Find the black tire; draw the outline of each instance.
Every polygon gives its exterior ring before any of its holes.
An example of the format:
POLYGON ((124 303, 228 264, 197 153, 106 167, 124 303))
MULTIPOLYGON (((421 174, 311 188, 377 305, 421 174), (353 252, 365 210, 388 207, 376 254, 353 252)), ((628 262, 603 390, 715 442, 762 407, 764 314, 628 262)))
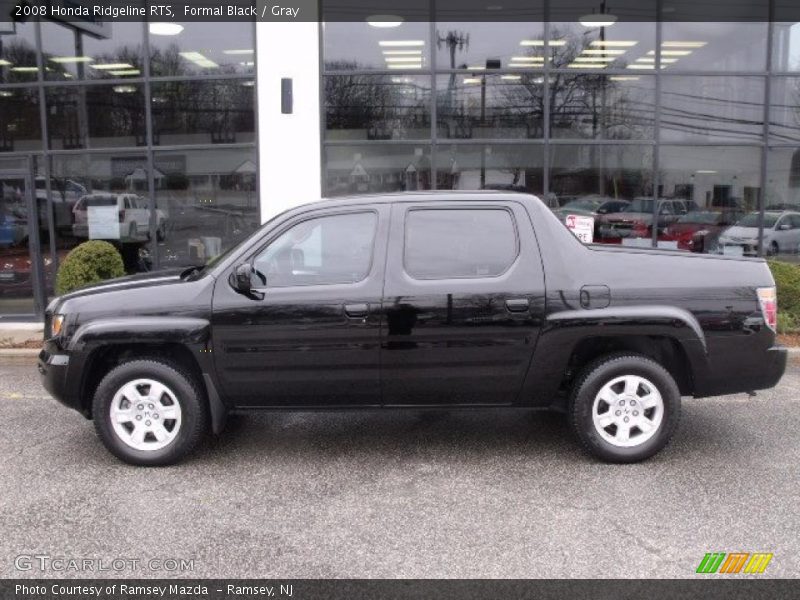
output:
POLYGON ((157 241, 161 242, 165 241, 167 236, 166 229, 166 224, 163 220, 158 226, 156 234, 157 241))
POLYGON ((164 466, 176 463, 194 449, 208 429, 208 417, 204 394, 194 378, 176 365, 162 359, 141 359, 123 363, 111 370, 100 383, 95 393, 93 401, 93 416, 96 431, 103 443, 110 452, 123 461, 138 466, 164 466), (112 402, 116 393, 127 383, 140 378, 152 379, 168 387, 180 405, 181 417, 179 430, 169 444, 159 449, 140 450, 127 445, 116 433, 112 424, 110 412, 112 402))
POLYGON ((774 240, 770 245, 768 250, 767 251, 768 256, 775 256, 779 254, 780 250, 778 243, 774 240))
POLYGON ((617 463, 633 463, 652 457, 668 444, 676 429, 680 418, 681 397, 678 387, 670 373, 655 361, 642 355, 625 353, 605 356, 589 364, 576 379, 568 405, 568 417, 572 428, 585 450, 595 457, 606 462, 617 463), (655 387, 662 397, 663 411, 660 424, 650 438, 637 445, 626 447, 617 446, 604 439, 594 424, 593 413, 595 399, 606 384, 617 378, 630 375, 643 377, 655 387))

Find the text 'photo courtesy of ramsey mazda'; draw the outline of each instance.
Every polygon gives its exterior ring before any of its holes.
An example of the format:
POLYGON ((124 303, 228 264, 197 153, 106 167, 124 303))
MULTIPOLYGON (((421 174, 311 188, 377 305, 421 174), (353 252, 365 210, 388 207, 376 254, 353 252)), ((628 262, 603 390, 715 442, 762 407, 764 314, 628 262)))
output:
MULTIPOLYGON (((338 198, 297 207, 276 216, 241 243, 204 266, 129 276, 73 291, 53 300, 46 310, 45 342, 37 363, 45 387, 58 400, 91 420, 107 449, 122 460, 136 465, 166 465, 183 459, 209 431, 220 435, 230 414, 262 409, 469 408, 479 407, 540 409, 565 413, 578 440, 591 455, 608 462, 639 462, 665 448, 678 426, 682 396, 699 398, 775 387, 784 372, 788 353, 776 344, 776 286, 765 260, 727 251, 749 225, 751 216, 729 219, 677 200, 660 200, 655 223, 652 198, 620 203, 603 197, 579 201, 566 211, 597 218, 600 242, 624 241, 631 230, 658 228, 686 250, 699 243, 722 247, 717 253, 673 252, 610 243, 583 244, 538 197, 504 191, 442 191, 338 198)), ((123 212, 120 235, 138 235, 137 196, 105 194, 83 198, 123 212)), ((776 226, 774 241, 782 245, 794 214, 777 213, 764 222, 776 226)))

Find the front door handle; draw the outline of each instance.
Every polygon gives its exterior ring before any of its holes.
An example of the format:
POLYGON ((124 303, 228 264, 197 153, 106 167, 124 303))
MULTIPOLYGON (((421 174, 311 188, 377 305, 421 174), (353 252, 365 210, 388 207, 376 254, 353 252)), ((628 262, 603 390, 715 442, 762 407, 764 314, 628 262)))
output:
POLYGON ((528 298, 518 298, 516 299, 507 299, 505 303, 508 311, 513 313, 526 312, 529 310, 530 304, 528 298))
POLYGON ((369 305, 366 303, 358 303, 356 304, 348 304, 344 306, 344 310, 345 314, 348 318, 358 319, 367 317, 369 312, 369 305))

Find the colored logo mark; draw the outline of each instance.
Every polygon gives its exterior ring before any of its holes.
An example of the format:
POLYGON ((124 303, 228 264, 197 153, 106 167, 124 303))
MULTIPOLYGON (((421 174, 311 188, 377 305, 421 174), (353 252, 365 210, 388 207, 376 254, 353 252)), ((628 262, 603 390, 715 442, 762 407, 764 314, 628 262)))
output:
POLYGON ((720 573, 725 574, 752 573, 751 574, 765 573, 764 572, 773 557, 773 553, 726 553, 719 552, 715 553, 706 553, 696 570, 697 573, 708 574, 720 573))

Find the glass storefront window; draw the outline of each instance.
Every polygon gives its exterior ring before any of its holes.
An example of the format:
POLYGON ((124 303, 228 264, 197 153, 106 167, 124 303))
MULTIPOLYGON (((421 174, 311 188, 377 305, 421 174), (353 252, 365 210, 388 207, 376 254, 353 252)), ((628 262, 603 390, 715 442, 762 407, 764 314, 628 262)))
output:
POLYGON ((68 23, 42 21, 42 40, 46 79, 66 81, 78 79, 129 78, 143 76, 143 25, 139 23, 117 22, 104 25, 99 33, 86 31, 80 27, 75 27, 68 23))
MULTIPOLYGON (((762 22, 691 22, 665 21, 662 26, 662 66, 669 72, 689 70, 694 71, 751 71, 762 72, 766 67, 767 14, 763 14, 762 22)), ((761 7, 766 8, 766 3, 749 3, 730 4, 725 8, 732 11, 751 8, 757 10, 761 7)))
POLYGON ((153 145, 168 145, 208 143, 230 143, 253 142, 255 138, 254 82, 250 80, 239 81, 214 80, 210 81, 186 81, 152 84, 153 145))
MULTIPOLYGON (((653 213, 654 209, 652 169, 654 146, 626 145, 567 145, 557 144, 550 147, 550 189, 556 200, 555 214, 563 220, 567 215, 574 214, 594 217, 594 242, 638 246, 651 246, 654 224, 653 213)), ((679 208, 659 202, 656 228, 660 231, 679 208)))
POLYGON ((474 73, 442 75, 437 76, 437 106, 438 134, 440 138, 457 139, 506 138, 543 138, 543 78, 534 74, 496 74, 479 71, 474 73))
POLYGON ((231 74, 246 74, 253 73, 255 68, 255 47, 253 22, 149 22, 148 30, 152 76, 169 76, 231 74))
POLYGON ((770 93, 771 99, 769 131, 770 141, 775 143, 800 142, 800 78, 790 77, 777 77, 772 80, 770 93))
POLYGON ((431 188, 430 144, 409 145, 381 144, 356 146, 344 145, 329 146, 325 148, 324 174, 325 180, 325 195, 330 197, 351 194, 425 190, 431 188))
POLYGON ((102 85, 51 87, 46 88, 47 118, 50 149, 69 149, 138 146, 145 145, 145 118, 143 88, 141 84, 126 84, 120 85, 102 85))
POLYGON ((653 137, 654 128, 655 78, 647 75, 574 75, 567 73, 555 73, 551 77, 550 133, 552 137, 567 138, 644 139, 653 137))
POLYGON ((543 146, 514 144, 470 145, 452 144, 439 146, 436 154, 437 170, 437 188, 442 189, 466 190, 475 189, 490 189, 542 194, 543 186, 543 146))
POLYGON ((764 248, 766 252, 778 259, 800 264, 800 146, 783 148, 773 148, 768 151, 767 176, 765 194, 765 215, 771 218, 765 221, 765 241, 764 248), (774 220, 771 216, 782 215, 774 220))
POLYGON ((696 252, 755 255, 757 251, 757 229, 751 226, 759 207, 761 149, 726 146, 661 146, 659 161, 659 179, 660 197, 684 200, 691 205, 691 212, 661 234, 659 240, 677 242, 678 249, 696 252), (744 219, 744 223, 736 230, 732 228, 744 219))
POLYGON ((41 150, 42 143, 41 134, 41 121, 39 111, 39 91, 35 88, 0 88, 0 152, 16 152, 41 150))
POLYGON ((260 204, 257 192, 257 162, 255 150, 251 148, 238 149, 214 149, 156 152, 154 156, 156 200, 157 236, 159 262, 162 267, 201 265, 242 240, 259 226, 260 204))
POLYGON ((403 75, 377 75, 355 74, 351 75, 330 75, 324 77, 324 87, 326 118, 326 139, 378 140, 430 138, 430 77, 403 75))
POLYGON ((760 141, 763 137, 763 125, 764 79, 757 77, 701 76, 670 76, 662 76, 662 91, 661 140, 671 142, 714 141, 760 141))
POLYGON ((0 83, 14 83, 36 81, 38 76, 37 55, 34 24, 0 20, 0 83))

